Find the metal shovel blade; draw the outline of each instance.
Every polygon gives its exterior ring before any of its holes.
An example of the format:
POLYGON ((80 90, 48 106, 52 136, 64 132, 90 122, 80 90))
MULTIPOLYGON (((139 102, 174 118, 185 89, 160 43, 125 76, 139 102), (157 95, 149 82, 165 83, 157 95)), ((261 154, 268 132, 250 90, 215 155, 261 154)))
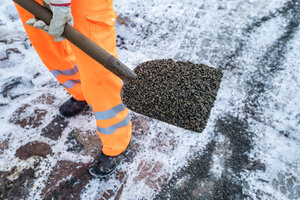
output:
POLYGON ((168 60, 157 60, 145 62, 137 66, 134 71, 138 76, 138 78, 123 86, 122 96, 123 102, 130 109, 136 112, 168 123, 180 127, 197 132, 202 132, 205 127, 215 100, 222 78, 222 71, 216 69, 202 64, 194 64, 190 62, 176 62, 170 59, 168 60))

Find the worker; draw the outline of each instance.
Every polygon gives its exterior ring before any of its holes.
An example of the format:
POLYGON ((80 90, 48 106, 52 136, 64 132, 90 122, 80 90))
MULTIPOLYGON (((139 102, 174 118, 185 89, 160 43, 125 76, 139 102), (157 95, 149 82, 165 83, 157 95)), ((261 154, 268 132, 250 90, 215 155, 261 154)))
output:
POLYGON ((62 37, 65 24, 71 25, 94 42, 116 57, 117 57, 115 24, 116 18, 112 0, 35 0, 39 3, 50 9, 53 13, 53 17, 49 26, 42 21, 37 19, 31 14, 16 4, 16 6, 19 14, 29 38, 33 46, 39 55, 44 64, 72 97, 60 106, 59 110, 62 115, 69 117, 76 115, 88 104, 93 111, 96 120, 96 124, 95 128, 102 142, 103 146, 98 155, 90 166, 89 170, 92 175, 97 176, 104 176, 110 173, 114 170, 124 157, 124 152, 127 149, 131 139, 131 122, 129 116, 129 111, 122 102, 121 95, 122 82, 119 78, 62 37))

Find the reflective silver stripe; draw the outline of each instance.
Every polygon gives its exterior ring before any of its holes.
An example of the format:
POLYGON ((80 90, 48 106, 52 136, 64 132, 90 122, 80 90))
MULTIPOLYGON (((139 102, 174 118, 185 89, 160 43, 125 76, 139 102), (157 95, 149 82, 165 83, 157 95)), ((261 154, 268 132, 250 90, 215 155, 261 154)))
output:
POLYGON ((103 128, 97 127, 97 130, 101 133, 107 135, 113 134, 117 129, 124 127, 128 125, 129 125, 130 121, 130 119, 129 114, 128 114, 125 119, 118 123, 106 128, 103 128))
POLYGON ((79 70, 77 65, 75 65, 74 68, 65 70, 52 70, 51 73, 56 77, 57 77, 62 74, 64 75, 68 75, 68 76, 76 74, 79 70))
POLYGON ((95 116, 96 120, 105 120, 113 118, 120 112, 126 109, 126 106, 122 103, 106 111, 100 112, 95 112, 95 116))
POLYGON ((62 84, 65 88, 70 89, 73 87, 75 86, 73 85, 77 85, 76 84, 81 82, 79 78, 78 80, 69 80, 62 84))

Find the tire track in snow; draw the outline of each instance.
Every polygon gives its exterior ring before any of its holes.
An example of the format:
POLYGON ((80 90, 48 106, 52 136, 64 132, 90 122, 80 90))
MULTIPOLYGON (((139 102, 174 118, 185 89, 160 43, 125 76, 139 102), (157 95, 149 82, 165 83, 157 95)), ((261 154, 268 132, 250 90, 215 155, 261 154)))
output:
POLYGON ((161 192, 157 195, 155 199, 174 199, 178 200, 187 199, 244 199, 250 196, 243 193, 244 182, 240 178, 240 174, 249 164, 249 159, 247 155, 250 151, 252 147, 252 133, 248 129, 248 125, 246 120, 231 116, 227 116, 219 120, 216 122, 216 129, 217 135, 222 135, 222 137, 229 138, 229 141, 220 140, 217 136, 207 144, 204 152, 195 156, 190 162, 189 165, 180 170, 177 174, 172 177, 168 184, 163 187, 161 192), (222 149, 220 156, 224 156, 226 159, 224 162, 224 169, 220 177, 216 177, 212 170, 214 163, 213 158, 216 153, 217 155, 218 148, 222 149))
MULTIPOLYGON (((277 38, 274 42, 260 59, 257 64, 257 70, 254 72, 252 74, 246 82, 248 90, 247 89, 248 96, 245 100, 245 110, 251 117, 260 122, 264 122, 260 118, 259 110, 260 106, 260 102, 261 98, 266 91, 272 89, 272 80, 278 72, 285 69, 282 66, 286 60, 285 56, 287 52, 288 45, 293 41, 295 33, 299 30, 300 20, 300 5, 298 1, 294 0, 289 2, 282 8, 277 12, 284 16, 287 21, 287 25, 284 31, 279 38, 277 38)), ((250 25, 250 28, 246 28, 246 32, 254 29, 250 25)), ((256 22, 255 25, 260 24, 256 22)), ((276 16, 274 13, 272 16, 276 16)), ((271 17, 265 17, 269 19, 271 17)))

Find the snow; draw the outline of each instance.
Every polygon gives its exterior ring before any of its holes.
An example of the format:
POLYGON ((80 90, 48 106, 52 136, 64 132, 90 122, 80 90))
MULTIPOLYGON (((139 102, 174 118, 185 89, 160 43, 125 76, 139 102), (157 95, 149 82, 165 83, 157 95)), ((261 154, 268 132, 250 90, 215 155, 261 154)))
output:
MULTIPOLYGON (((207 144, 214 139, 220 146, 227 143, 227 138, 216 131, 216 121, 229 114, 236 117, 245 118, 254 137, 252 142, 253 148, 248 154, 250 160, 258 160, 265 165, 265 170, 242 170, 241 179, 249 185, 242 190, 253 199, 289 199, 290 192, 285 193, 273 186, 274 179, 280 183, 280 174, 284 174, 285 180, 280 187, 287 187, 287 180, 292 176, 296 178, 294 185, 300 185, 300 80, 300 34, 299 22, 290 39, 281 44, 278 39, 286 33, 289 22, 293 17, 289 14, 278 14, 278 10, 288 2, 298 2, 290 0, 275 0, 271 1, 253 0, 213 0, 209 1, 149 0, 142 1, 126 0, 115 0, 114 5, 118 14, 131 20, 128 26, 116 24, 117 34, 124 39, 125 44, 118 49, 119 59, 132 69, 140 63, 148 60, 168 58, 206 64, 223 70, 224 76, 216 101, 206 128, 201 134, 189 131, 147 118, 145 119, 149 126, 149 131, 146 135, 134 137, 134 142, 139 145, 136 154, 131 162, 123 163, 118 170, 126 172, 126 183, 123 188, 120 199, 154 199, 159 192, 160 186, 149 186, 145 179, 136 181, 140 173, 139 165, 149 163, 159 163, 162 167, 155 175, 155 179, 168 174, 168 182, 179 171, 189 164, 188 160, 204 152, 207 144), (264 92, 258 94, 252 80, 261 81, 264 85, 264 92), (265 16, 270 16, 270 12, 276 15, 258 25, 251 26, 265 16), (272 61, 280 65, 280 69, 272 71, 272 61), (283 48, 282 52, 277 55, 273 48, 283 48), (167 144, 170 140, 174 140, 174 148, 167 144), (249 108, 255 114, 248 114, 249 108), (162 148, 157 147, 162 143, 162 148)), ((95 120, 82 115, 72 119, 59 141, 53 141, 40 135, 41 128, 50 122, 60 104, 69 97, 43 65, 27 38, 12 1, 0 1, 0 59, 6 56, 7 49, 17 48, 20 53, 9 53, 9 59, 0 62, 0 82, 1 88, 10 78, 22 77, 22 83, 12 90, 12 95, 24 94, 14 99, 0 95, 0 104, 9 104, 0 108, 0 143, 8 137, 10 147, 0 155, 0 171, 10 170, 16 165, 19 171, 33 165, 38 158, 32 157, 25 161, 15 158, 15 152, 19 147, 29 142, 38 140, 50 144, 54 154, 41 161, 37 174, 41 174, 35 182, 28 199, 41 199, 41 190, 47 177, 58 160, 67 160, 87 163, 93 159, 89 156, 79 155, 68 151, 65 142, 69 132, 73 129, 93 130, 95 120), (44 93, 52 93, 56 98, 53 105, 36 104, 35 106, 48 111, 44 119, 44 125, 40 128, 24 129, 9 122, 12 113, 23 104, 29 103, 44 93), (41 74, 34 78, 37 73, 41 74)), ((107 180, 91 179, 81 195, 81 199, 98 199, 109 190, 117 190, 123 182, 114 177, 107 180)), ((220 179, 225 169, 226 161, 231 152, 224 153, 221 149, 215 149, 212 158, 213 166, 210 171, 216 179, 220 179)), ((182 185, 187 179, 181 179, 182 185)), ((22 113, 26 116, 31 113, 22 113)))

